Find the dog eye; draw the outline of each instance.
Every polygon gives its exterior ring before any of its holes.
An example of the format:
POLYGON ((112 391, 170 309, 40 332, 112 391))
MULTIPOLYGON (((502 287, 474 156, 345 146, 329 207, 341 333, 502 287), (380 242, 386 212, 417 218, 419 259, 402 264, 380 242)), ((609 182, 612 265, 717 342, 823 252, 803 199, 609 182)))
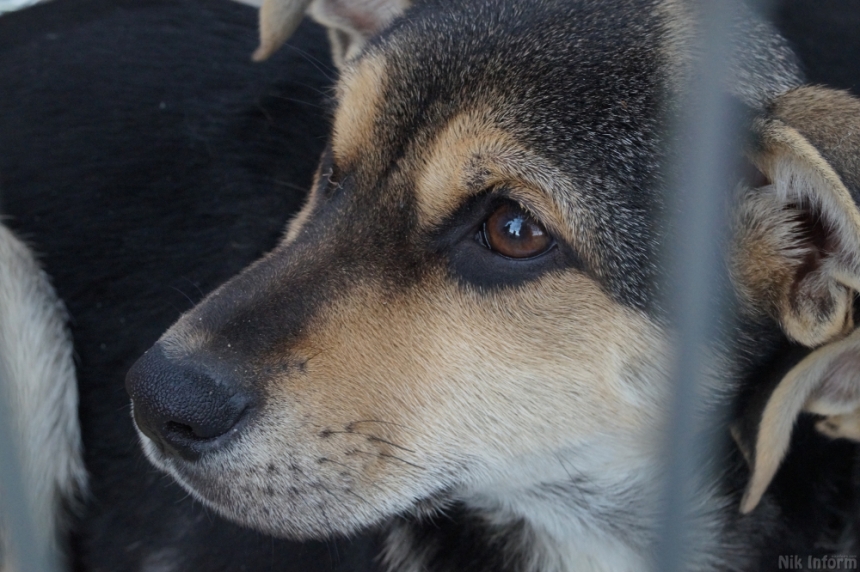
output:
POLYGON ((532 258, 545 252, 553 245, 554 241, 545 228, 515 203, 507 202, 497 208, 484 222, 481 234, 485 246, 505 257, 519 259, 532 258))

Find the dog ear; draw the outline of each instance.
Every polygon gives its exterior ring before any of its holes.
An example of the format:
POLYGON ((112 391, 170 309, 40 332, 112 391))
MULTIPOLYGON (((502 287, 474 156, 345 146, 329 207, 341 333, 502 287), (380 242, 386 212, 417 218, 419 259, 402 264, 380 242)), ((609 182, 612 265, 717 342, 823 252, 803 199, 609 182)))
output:
POLYGON ((290 36, 299 24, 306 11, 318 22, 328 28, 334 62, 339 67, 358 53, 368 38, 381 30, 408 8, 411 0, 263 0, 260 12, 260 45, 253 55, 254 62, 264 60, 277 50, 290 36))
POLYGON ((857 190, 860 177, 860 102, 844 93, 820 88, 801 88, 779 97, 773 106, 771 117, 756 121, 756 147, 749 157, 767 179, 767 184, 746 194, 741 207, 736 232, 735 279, 746 305, 768 313, 778 320, 788 337, 807 347, 817 347, 851 332, 853 291, 860 290, 860 213, 849 189, 857 190))
POLYGON ((833 439, 844 438, 860 442, 860 406, 852 412, 845 414, 838 414, 830 416, 820 421, 816 424, 816 428, 825 435, 833 439))
POLYGON ((826 435, 851 437, 860 414, 860 329, 856 329, 848 338, 827 344, 811 353, 789 372, 774 390, 763 411, 754 448, 754 456, 751 462, 752 476, 741 503, 741 513, 747 513, 755 508, 776 473, 789 446, 792 430, 798 415, 804 411, 827 416, 815 426, 826 435))
POLYGON ((289 39, 304 17, 306 11, 312 0, 263 0, 259 13, 259 24, 260 44, 252 56, 253 60, 259 62, 268 58, 289 39))
POLYGON ((833 433, 850 432, 853 416, 860 404, 860 333, 853 331, 853 304, 855 292, 860 290, 860 213, 853 197, 860 186, 860 102, 845 93, 819 88, 805 87, 786 93, 775 100, 767 117, 757 121, 755 128, 757 141, 750 158, 767 179, 766 184, 745 194, 736 229, 740 251, 736 253, 733 270, 739 292, 746 305, 767 313, 777 320, 788 337, 808 348, 817 348, 782 379, 764 406, 752 456, 753 475, 740 507, 746 514, 756 506, 778 468, 788 448, 794 423, 802 410, 829 416, 819 429, 833 433))

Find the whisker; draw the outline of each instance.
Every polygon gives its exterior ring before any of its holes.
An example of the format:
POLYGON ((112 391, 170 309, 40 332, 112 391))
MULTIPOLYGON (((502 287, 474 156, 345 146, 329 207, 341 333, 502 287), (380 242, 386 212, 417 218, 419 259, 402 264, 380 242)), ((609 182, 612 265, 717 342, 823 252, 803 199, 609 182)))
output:
POLYGON ((325 430, 326 435, 339 434, 344 434, 361 436, 366 437, 370 440, 387 444, 397 448, 414 454, 415 451, 381 438, 375 435, 356 431, 351 431, 347 430, 345 431, 325 430))
MULTIPOLYGON (((374 510, 378 514, 383 517, 387 516, 387 514, 379 508, 369 501, 356 493, 350 489, 341 489, 345 492, 353 495, 360 499, 363 503, 374 510)), ((334 499, 337 499, 337 497, 331 490, 326 487, 321 483, 317 483, 328 495, 334 499)))
POLYGON ((358 433, 367 436, 369 440, 376 441, 387 444, 399 449, 415 454, 417 451, 412 450, 376 436, 362 433, 358 433))
POLYGON ((169 287, 178 292, 188 300, 192 307, 195 305, 195 302, 183 291, 177 287, 172 285, 169 287))
POLYGON ((401 462, 408 465, 424 470, 426 470, 426 468, 420 465, 405 460, 399 457, 385 453, 378 453, 377 456, 379 457, 390 458, 401 462))
MULTIPOLYGON (((325 503, 318 503, 321 512, 330 533, 334 533, 335 531, 332 525, 327 513, 325 509, 325 503)), ((316 482, 315 485, 323 489, 330 497, 337 498, 332 495, 331 491, 327 488, 320 482, 316 482)))
POLYGON ((285 44, 284 47, 296 53, 302 57, 312 65, 324 76, 330 81, 333 82, 337 80, 336 72, 323 62, 306 51, 298 47, 291 44, 285 44))
POLYGON ((373 423, 389 425, 395 426, 403 429, 409 431, 415 432, 414 430, 404 425, 393 422, 374 419, 364 419, 364 420, 351 421, 348 425, 349 426, 356 424, 365 423, 373 423))
POLYGON ((200 299, 204 298, 205 296, 204 292, 202 290, 198 284, 192 281, 192 280, 185 276, 181 278, 190 284, 195 288, 196 288, 198 292, 200 295, 200 299))
POLYGON ((304 186, 296 184, 286 181, 278 179, 273 179, 274 183, 279 186, 306 193, 310 191, 309 187, 304 186))
MULTIPOLYGON (((325 462, 334 464, 342 467, 348 470, 351 476, 353 476, 357 474, 360 478, 361 474, 356 472, 353 468, 345 464, 326 457, 322 457, 318 460, 321 462, 325 462)), ((362 480, 363 484, 368 484, 376 488, 382 492, 387 492, 375 482, 362 480)))
POLYGON ((316 108, 325 111, 329 110, 328 106, 318 104, 304 100, 296 98, 281 96, 272 96, 273 98, 284 101, 287 101, 316 108))

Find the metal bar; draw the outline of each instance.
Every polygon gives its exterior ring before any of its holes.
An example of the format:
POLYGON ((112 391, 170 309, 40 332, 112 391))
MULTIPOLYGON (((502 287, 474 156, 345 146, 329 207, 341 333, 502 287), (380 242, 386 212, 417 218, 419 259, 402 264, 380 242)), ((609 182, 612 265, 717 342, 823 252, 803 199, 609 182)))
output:
POLYGON ((23 9, 46 0, 0 0, 0 16, 6 13, 23 9))
POLYGON ((3 541, 0 563, 10 565, 13 572, 57 572, 57 556, 52 549, 50 535, 53 531, 39 531, 36 527, 21 460, 22 456, 12 417, 13 406, 8 383, 10 376, 4 369, 0 358, 0 537, 3 541))
POLYGON ((707 420, 702 417, 702 396, 705 388, 707 360, 704 350, 715 342, 722 313, 727 309, 720 306, 724 278, 720 276, 726 225, 726 200, 730 193, 728 173, 733 172, 735 151, 741 135, 735 111, 726 91, 733 58, 731 35, 732 22, 740 0, 705 0, 695 4, 698 8, 700 42, 696 47, 697 56, 688 89, 680 102, 680 112, 674 130, 677 147, 671 157, 678 162, 671 175, 673 207, 670 223, 674 238, 667 260, 669 268, 668 301, 673 318, 675 362, 673 376, 673 394, 664 444, 666 457, 662 520, 655 567, 659 572, 679 572, 687 569, 695 555, 696 524, 694 504, 697 485, 701 485, 708 452, 714 452, 714 444, 707 437, 707 420))

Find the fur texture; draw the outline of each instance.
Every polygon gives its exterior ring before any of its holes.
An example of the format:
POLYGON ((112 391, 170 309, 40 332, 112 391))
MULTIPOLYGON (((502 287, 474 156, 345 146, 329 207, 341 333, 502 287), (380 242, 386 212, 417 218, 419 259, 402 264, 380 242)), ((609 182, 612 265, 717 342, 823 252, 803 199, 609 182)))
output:
MULTIPOLYGON (((75 562, 80 570, 361 570, 373 568, 373 551, 367 541, 298 545, 253 534, 230 525, 186 499, 184 493, 146 466, 136 450, 121 380, 130 363, 190 304, 183 293, 197 300, 195 284, 205 293, 274 244, 284 221, 303 198, 308 179, 321 144, 325 125, 318 92, 328 85, 310 61, 290 49, 277 55, 269 67, 254 70, 243 61, 254 47, 253 13, 226 3, 59 0, 53 4, 0 18, 0 180, 11 225, 36 246, 70 310, 80 364, 83 429, 93 493, 75 529, 75 562)), ((761 546, 762 551, 746 569, 773 570, 779 554, 858 553, 847 524, 859 514, 852 477, 855 447, 844 440, 831 441, 815 432, 812 421, 801 415, 788 455, 753 518, 740 518, 731 507, 725 513, 725 537, 735 546, 761 546)), ((550 567, 560 553, 521 524, 510 523, 508 511, 452 503, 447 488, 417 502, 407 518, 394 519, 386 557, 392 562, 425 562, 441 570, 520 569, 537 561, 550 567), (494 547, 539 546, 531 560, 494 547)), ((857 39, 853 1, 786 2, 778 7, 777 20, 799 49, 811 80, 849 88, 856 86, 857 39)), ((752 331, 737 333, 772 358, 749 365, 751 384, 742 387, 738 408, 757 402, 808 351, 752 331)), ((325 439, 360 445, 371 436, 384 439, 387 433, 349 425, 329 427, 325 439)), ((747 481, 744 460, 736 450, 728 456, 726 487, 739 495, 747 481)), ((595 505, 588 480, 570 478, 575 487, 540 492, 554 501, 576 491, 586 508, 595 505)), ((300 31, 295 44, 316 60, 326 59, 320 32, 300 31)), ((623 487, 614 491, 618 504, 600 503, 606 519, 622 522, 631 516, 623 487)), ((293 224, 287 241, 295 241, 315 210, 310 206, 293 224)), ((389 444, 390 450, 370 449, 409 460, 389 444)), ((334 171, 324 168, 320 176, 341 182, 334 171)), ((303 361, 278 364, 300 372, 303 361)), ((474 337, 484 337, 486 324, 477 323, 474 337)), ((619 570, 628 552, 618 549, 619 570)), ((322 196, 316 193, 309 204, 320 204, 322 196)), ((552 511, 540 511, 551 523, 552 511)))
MULTIPOLYGON (((665 277, 660 248, 671 234, 666 225, 667 124, 696 56, 696 3, 638 0, 563 2, 420 1, 385 28, 362 35, 363 51, 344 55, 331 136, 310 197, 279 246, 183 316, 130 371, 127 382, 146 455, 207 505, 232 519, 275 534, 306 539, 382 525, 388 530, 384 560, 390 570, 633 571, 652 566, 659 514, 660 440, 668 401, 671 323, 661 298, 665 277), (510 225, 553 237, 546 249, 519 260, 500 254, 489 229, 499 212, 521 212, 510 225)), ((755 144, 747 153, 773 185, 742 185, 739 201, 774 193, 783 206, 821 204, 827 232, 850 253, 858 236, 856 207, 836 168, 852 169, 855 148, 828 162, 794 126, 787 94, 804 80, 785 41, 749 11, 738 14, 734 40, 739 46, 728 89, 750 109, 755 144)), ((854 278, 832 280, 855 267, 823 247, 820 262, 803 272, 784 262, 784 295, 772 309, 752 270, 734 273, 740 316, 724 346, 714 348, 714 385, 702 401, 713 407, 732 404, 780 357, 785 341, 796 340, 811 348, 848 333, 854 278)), ((776 494, 747 517, 737 514, 745 468, 741 451, 700 470, 693 521, 691 570, 753 570, 771 557, 789 521, 776 494)), ((753 219, 731 265, 755 270, 769 244, 756 234, 764 227, 753 219)), ((791 218, 766 233, 778 255, 793 252, 785 240, 798 234, 791 218)), ((794 545, 796 553, 814 550, 815 542, 794 545)))
MULTIPOLYGON (((86 471, 83 465, 80 431, 77 416, 78 394, 72 354, 72 344, 66 326, 67 313, 30 251, 5 226, 0 225, 0 362, 0 378, 5 384, 1 391, 12 415, 12 426, 18 439, 24 480, 29 496, 26 500, 32 512, 36 532, 57 556, 64 551, 68 520, 65 511, 86 488, 86 471)), ((3 535, 0 533, 0 571, 9 572, 13 569, 3 559, 3 535)))
POLYGON ((290 216, 301 206, 324 142, 331 71, 324 31, 307 23, 298 30, 295 43, 263 66, 249 61, 256 37, 256 11, 227 1, 59 0, 0 17, 0 208, 9 227, 34 248, 68 310, 78 368, 81 428, 90 491, 72 524, 71 547, 73 569, 84 571, 298 572, 372 569, 371 540, 296 543, 272 538, 229 523, 205 509, 146 462, 138 446, 122 381, 130 365, 185 309, 275 244, 290 216))

